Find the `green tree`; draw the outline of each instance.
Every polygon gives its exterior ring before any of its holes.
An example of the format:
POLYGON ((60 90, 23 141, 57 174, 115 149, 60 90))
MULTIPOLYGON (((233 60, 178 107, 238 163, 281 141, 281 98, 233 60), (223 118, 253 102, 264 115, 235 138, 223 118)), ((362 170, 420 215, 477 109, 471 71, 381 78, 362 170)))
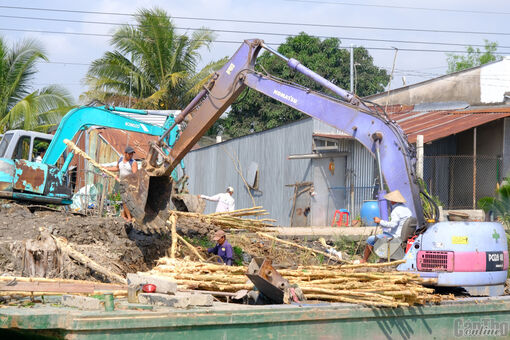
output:
POLYGON ((484 197, 478 200, 478 207, 486 212, 492 211, 497 217, 507 228, 510 227, 510 183, 508 178, 505 178, 504 184, 499 187, 496 193, 496 197, 484 197))
POLYGON ((466 47, 467 54, 465 55, 447 54, 448 69, 447 73, 451 73, 478 66, 494 61, 501 60, 502 56, 496 54, 498 44, 495 42, 491 42, 485 39, 484 53, 478 48, 475 49, 471 46, 466 47))
POLYGON ((211 73, 222 66, 227 59, 209 63, 201 70, 197 71, 197 66, 201 59, 199 51, 203 48, 208 48, 213 40, 213 34, 207 29, 197 30, 189 36, 177 33, 171 19, 165 11, 156 8, 151 10, 143 9, 139 11, 136 17, 137 24, 121 26, 114 34, 111 43, 115 50, 106 52, 103 57, 94 61, 88 71, 85 80, 90 89, 81 98, 85 100, 96 99, 106 103, 127 106, 131 94, 133 106, 138 108, 163 109, 173 109, 182 108, 199 90, 208 79, 211 73))
MULTIPOLYGON (((322 76, 341 88, 348 88, 350 81, 350 51, 340 48, 340 39, 330 38, 323 40, 300 32, 299 36, 287 38, 285 43, 279 46, 278 51, 286 56, 297 59, 304 65, 322 76)), ((237 101, 233 103, 227 118, 218 123, 211 131, 215 133, 218 129, 218 125, 222 126, 226 134, 233 137, 244 135, 252 131, 261 131, 303 118, 304 114, 259 93, 246 89, 237 101)), ((354 58, 356 65, 356 93, 361 96, 372 94, 382 91, 389 80, 389 76, 386 71, 373 65, 373 59, 363 47, 356 47, 354 51, 354 58)), ((258 59, 256 70, 269 73, 285 80, 297 83, 313 90, 335 95, 303 75, 290 69, 281 59, 265 51, 258 59)))
POLYGON ((11 129, 21 129, 45 131, 50 126, 58 123, 62 115, 67 112, 72 104, 72 98, 66 90, 57 86, 50 86, 34 91, 30 84, 36 72, 36 66, 38 62, 48 60, 41 46, 35 40, 26 40, 19 42, 11 47, 8 47, 4 39, 0 37, 0 131, 4 132, 11 129))

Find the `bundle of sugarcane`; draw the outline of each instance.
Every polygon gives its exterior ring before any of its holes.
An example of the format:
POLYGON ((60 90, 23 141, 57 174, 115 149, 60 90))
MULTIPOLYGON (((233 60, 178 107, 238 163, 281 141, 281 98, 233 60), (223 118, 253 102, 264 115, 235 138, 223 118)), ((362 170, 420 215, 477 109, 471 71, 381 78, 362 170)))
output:
MULTIPOLYGON (((393 271, 374 271, 388 265, 386 264, 368 266, 358 265, 330 266, 305 266, 294 269, 281 269, 277 271, 292 284, 297 284, 308 299, 313 300, 362 304, 368 306, 397 307, 428 303, 436 303, 444 299, 451 299, 452 297, 435 294, 433 289, 424 287, 424 285, 435 283, 430 279, 423 279, 415 274, 393 271)), ((152 269, 151 273, 171 277, 180 285, 188 289, 234 292, 243 289, 252 289, 253 285, 245 275, 247 267, 233 267, 215 264, 194 262, 194 261, 163 258, 158 261, 158 265, 152 269)))
POLYGON ((174 213, 179 217, 185 217, 199 220, 203 223, 209 224, 228 229, 241 229, 253 231, 265 231, 267 227, 271 227, 270 222, 275 222, 275 220, 266 218, 260 219, 241 218, 247 216, 262 216, 270 214, 261 207, 252 207, 254 208, 241 209, 230 212, 224 212, 209 214, 202 214, 196 213, 175 211, 174 213))
POLYGON ((165 257, 158 260, 158 265, 152 269, 150 273, 157 275, 167 276, 173 278, 179 286, 188 289, 197 289, 215 291, 236 292, 242 289, 252 289, 253 285, 249 281, 245 275, 247 268, 242 266, 228 266, 201 262, 191 261, 187 259, 178 259, 165 257))

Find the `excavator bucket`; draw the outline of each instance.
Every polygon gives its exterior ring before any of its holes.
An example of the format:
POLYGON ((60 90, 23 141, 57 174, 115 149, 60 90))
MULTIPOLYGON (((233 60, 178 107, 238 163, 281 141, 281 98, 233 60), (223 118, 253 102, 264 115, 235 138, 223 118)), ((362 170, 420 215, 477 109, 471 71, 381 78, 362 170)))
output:
POLYGON ((166 225, 172 210, 195 212, 202 213, 205 207, 205 202, 197 196, 184 193, 179 193, 177 186, 171 176, 150 176, 143 166, 136 174, 129 175, 121 181, 120 188, 122 199, 131 213, 135 220, 135 224, 138 228, 147 233, 157 233, 162 234, 169 231, 166 225))

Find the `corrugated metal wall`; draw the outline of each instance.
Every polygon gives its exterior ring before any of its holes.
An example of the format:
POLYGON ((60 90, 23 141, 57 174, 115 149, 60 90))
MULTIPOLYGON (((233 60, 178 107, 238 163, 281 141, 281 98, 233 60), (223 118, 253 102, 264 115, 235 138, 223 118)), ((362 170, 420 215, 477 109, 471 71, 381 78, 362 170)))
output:
MULTIPOLYGON (((259 186, 260 192, 252 191, 256 205, 261 205, 271 213, 269 217, 277 220, 276 224, 286 226, 290 225, 290 213, 292 202, 293 188, 284 185, 304 181, 311 181, 311 161, 306 159, 302 160, 288 160, 287 156, 291 154, 304 154, 312 152, 312 119, 307 119, 262 132, 234 139, 190 152, 184 159, 187 174, 190 176, 189 188, 191 193, 211 195, 225 191, 227 186, 233 186, 235 190, 234 197, 236 201, 236 208, 245 208, 253 205, 248 192, 234 165, 238 160, 242 168, 243 176, 247 177, 247 171, 251 161, 259 164, 259 186)), ((215 208, 215 202, 208 202, 206 213, 213 212, 215 208)))
MULTIPOLYGON (((293 188, 284 185, 313 180, 312 159, 288 160, 287 156, 294 154, 307 154, 312 152, 313 133, 324 133, 341 134, 338 130, 313 119, 305 119, 284 126, 234 139, 190 152, 184 159, 186 173, 190 176, 189 187, 191 193, 211 195, 224 191, 228 185, 235 187, 236 208, 252 207, 252 201, 237 171, 231 158, 237 163, 237 158, 242 168, 243 176, 247 177, 247 170, 251 162, 258 162, 260 179, 259 192, 252 192, 256 205, 261 205, 270 212, 270 218, 276 219, 278 225, 289 226, 292 204, 293 188)), ((355 140, 341 139, 339 143, 339 152, 347 152, 345 191, 349 209, 353 218, 358 217, 363 200, 372 199, 375 169, 373 155, 355 140)), ((214 212, 215 207, 214 202, 208 202, 206 213, 214 212)))
MULTIPOLYGON (((374 197, 374 182, 377 172, 375 160, 374 156, 360 143, 352 139, 339 139, 339 152, 347 152, 346 177, 345 193, 348 204, 348 208, 352 218, 356 218, 360 213, 361 206, 365 200, 372 200, 374 197)), ((340 134, 347 135, 347 134, 314 118, 313 133, 336 134, 340 134)))

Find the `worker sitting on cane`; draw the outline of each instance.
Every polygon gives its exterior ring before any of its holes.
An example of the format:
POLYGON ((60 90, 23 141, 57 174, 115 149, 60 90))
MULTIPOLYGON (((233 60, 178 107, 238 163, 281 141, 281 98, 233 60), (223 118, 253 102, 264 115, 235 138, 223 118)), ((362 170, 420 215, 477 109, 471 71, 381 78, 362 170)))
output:
POLYGON ((389 221, 382 220, 378 217, 374 217, 374 222, 381 226, 383 229, 383 234, 376 235, 371 236, 367 239, 367 243, 361 263, 367 262, 377 239, 399 237, 403 226, 406 220, 412 216, 412 213, 410 209, 403 204, 407 202, 398 189, 384 195, 384 198, 391 202, 392 208, 391 216, 389 221))
POLYGON ((216 246, 208 249, 207 252, 217 255, 222 259, 218 259, 218 262, 222 262, 226 265, 232 266, 233 262, 233 248, 231 244, 226 240, 226 233, 222 230, 218 230, 214 235, 213 240, 217 242, 216 246))

